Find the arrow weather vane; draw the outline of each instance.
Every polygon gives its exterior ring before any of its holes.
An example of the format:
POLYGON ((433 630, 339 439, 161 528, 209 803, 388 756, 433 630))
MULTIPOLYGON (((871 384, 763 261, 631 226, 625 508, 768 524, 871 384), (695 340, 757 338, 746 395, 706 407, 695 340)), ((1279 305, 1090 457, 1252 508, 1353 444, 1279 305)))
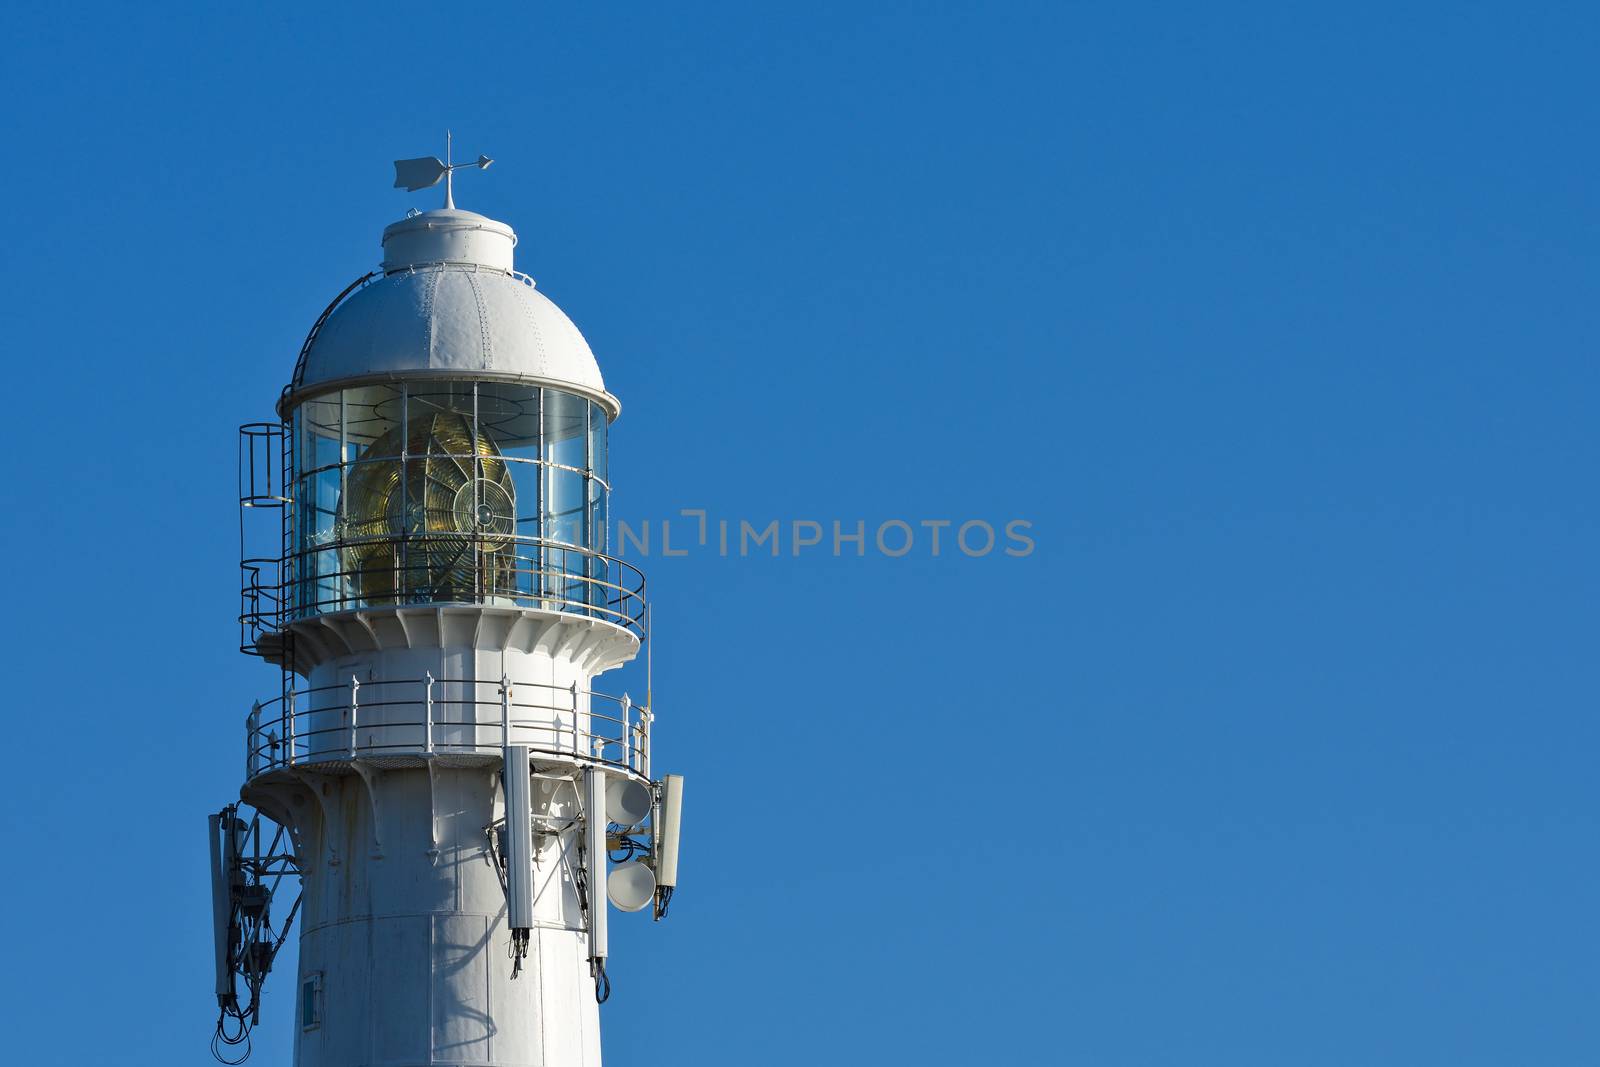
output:
POLYGON ((445 210, 454 209, 452 182, 453 170, 465 167, 475 167, 485 170, 494 160, 480 154, 476 161, 458 164, 451 162, 451 133, 447 129, 447 142, 446 159, 442 161, 436 157, 424 157, 394 161, 396 173, 394 187, 415 191, 436 185, 442 178, 445 182, 445 210))

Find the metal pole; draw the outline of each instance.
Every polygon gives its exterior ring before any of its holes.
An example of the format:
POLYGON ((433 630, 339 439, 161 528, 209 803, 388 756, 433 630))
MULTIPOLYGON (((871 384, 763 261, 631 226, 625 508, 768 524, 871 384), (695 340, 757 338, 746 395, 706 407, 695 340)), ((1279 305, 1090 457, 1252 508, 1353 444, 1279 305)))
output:
POLYGON ((297 692, 292 684, 287 691, 282 710, 287 749, 286 758, 289 765, 296 763, 295 755, 296 741, 294 721, 297 699, 297 692))
POLYGON ((632 704, 629 696, 625 691, 621 703, 622 711, 621 734, 623 741, 623 764, 630 769, 634 769, 631 716, 632 704))
MULTIPOLYGON (((347 390, 341 390, 339 394, 339 426, 338 471, 340 493, 335 512, 334 531, 343 531, 346 515, 348 496, 348 468, 347 457, 348 443, 347 420, 347 390)), ((338 604, 341 609, 346 607, 346 593, 349 583, 346 574, 337 574, 335 579, 338 584, 338 604)), ((343 534, 336 534, 337 539, 342 540, 343 534)))
POLYGON ((434 679, 430 670, 426 673, 425 694, 425 728, 426 732, 425 749, 430 755, 434 749, 434 745, 432 733, 433 727, 433 691, 434 679))
POLYGON ((259 728, 260 702, 256 701, 253 705, 248 717, 246 756, 246 776, 247 780, 254 777, 256 769, 256 739, 259 728))
POLYGON ((503 746, 511 745, 510 730, 510 705, 512 691, 508 676, 503 673, 501 682, 502 730, 503 746))
POLYGON ((358 695, 360 683, 356 676, 352 675, 351 679, 350 702, 350 743, 349 748, 351 757, 355 757, 357 744, 358 702, 358 695))
POLYGON ((578 688, 575 680, 570 686, 573 741, 573 751, 576 753, 581 751, 579 736, 578 719, 578 688))

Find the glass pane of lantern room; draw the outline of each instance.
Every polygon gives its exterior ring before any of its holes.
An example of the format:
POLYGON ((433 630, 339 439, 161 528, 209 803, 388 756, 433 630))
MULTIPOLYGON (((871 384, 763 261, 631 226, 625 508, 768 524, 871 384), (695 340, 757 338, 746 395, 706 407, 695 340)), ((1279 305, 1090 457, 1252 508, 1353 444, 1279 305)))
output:
POLYGON ((589 468, 596 477, 609 482, 607 436, 609 427, 605 411, 599 404, 590 402, 589 419, 589 468))
MULTIPOLYGON (((534 574, 538 566, 537 546, 532 543, 539 537, 539 504, 543 469, 540 463, 541 392, 538 387, 506 383, 480 383, 478 401, 479 427, 483 443, 480 448, 485 477, 511 490, 506 515, 512 521, 508 531, 514 539, 507 543, 495 543, 494 585, 499 594, 529 595, 538 592, 534 574), (496 457, 505 464, 506 480, 493 468, 496 457)), ((498 515, 499 495, 490 489, 488 495, 496 498, 491 509, 498 515)), ((502 533, 502 526, 496 521, 494 533, 502 533)))
POLYGON ((590 403, 582 397, 552 389, 545 389, 543 399, 543 435, 545 456, 550 462, 580 470, 587 470, 587 410, 590 403))
POLYGON ((474 385, 470 382, 428 380, 408 382, 406 386, 406 421, 407 457, 404 464, 403 487, 405 509, 400 525, 406 539, 402 552, 404 569, 397 596, 404 601, 425 602, 467 599, 474 577, 475 556, 457 528, 473 513, 474 445, 474 385))
POLYGON ((343 392, 344 458, 342 485, 339 561, 350 608, 395 603, 404 500, 400 457, 404 448, 403 413, 404 396, 400 387, 385 384, 348 389, 343 392))
POLYGON ((586 527, 587 547, 598 553, 607 553, 609 549, 608 505, 609 491, 604 483, 597 478, 590 478, 587 483, 589 512, 586 527))
POLYGON ((483 383, 479 385, 478 416, 480 431, 492 444, 491 454, 537 459, 540 433, 539 411, 540 397, 537 387, 504 383, 483 383))
POLYGON ((586 507, 584 474, 561 467, 550 467, 547 476, 548 494, 544 517, 544 534, 547 539, 565 545, 584 546, 584 522, 586 507))
MULTIPOLYGON (((592 478, 587 481, 588 497, 587 535, 589 547, 596 553, 605 553, 607 549, 607 502, 608 494, 602 482, 597 478, 592 478)), ((590 606, 604 609, 615 597, 615 592, 608 584, 616 580, 609 567, 607 559, 602 555, 597 554, 588 558, 586 565, 587 575, 590 580, 586 600, 590 606)))
MULTIPOLYGON (((545 389, 543 395, 543 443, 546 462, 541 513, 543 538, 562 546, 583 546, 587 503, 585 496, 588 442, 588 400, 559 390, 545 389)), ((587 564, 582 551, 552 546, 544 551, 545 589, 555 597, 564 611, 583 603, 583 578, 587 564)))
POLYGON ((295 485, 296 512, 295 549, 299 560, 296 569, 300 582, 295 601, 301 614, 337 609, 339 597, 337 553, 328 550, 336 536, 340 491, 340 398, 336 395, 308 401, 296 411, 295 464, 298 476, 295 485))
POLYGON ((295 446, 295 464, 297 473, 306 474, 337 463, 339 459, 341 432, 340 396, 333 396, 310 400, 301 405, 295 413, 298 430, 295 446))
POLYGON ((399 388, 391 385, 375 385, 344 390, 345 461, 397 457, 401 454, 402 440, 400 432, 403 397, 399 388))
POLYGON ((312 570, 316 576, 311 583, 309 608, 311 613, 336 612, 344 607, 344 582, 340 571, 337 552, 332 550, 313 552, 310 557, 312 570))
MULTIPOLYGON (((346 572, 354 607, 395 604, 405 509, 399 457, 362 459, 344 466, 343 526, 340 541, 341 569, 346 572)), ((384 434, 364 454, 386 450, 398 434, 384 434)))
POLYGON ((474 397, 473 382, 427 380, 409 382, 407 388, 407 400, 408 418, 413 424, 413 441, 418 431, 417 426, 426 426, 431 417, 441 415, 452 415, 469 420, 473 413, 474 397))

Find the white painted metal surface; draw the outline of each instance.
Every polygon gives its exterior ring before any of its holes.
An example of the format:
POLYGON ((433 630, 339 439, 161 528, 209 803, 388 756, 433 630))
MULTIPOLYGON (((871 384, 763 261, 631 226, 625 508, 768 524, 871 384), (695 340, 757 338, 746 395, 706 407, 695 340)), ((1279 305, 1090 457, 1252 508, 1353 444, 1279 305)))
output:
POLYGON ((531 753, 526 745, 506 745, 503 750, 502 782, 505 795, 505 840, 503 860, 506 872, 507 922, 514 931, 529 930, 534 924, 533 845, 531 779, 531 753))
POLYGON ((443 209, 420 213, 392 224, 385 229, 382 242, 384 251, 382 267, 387 272, 442 263, 475 265, 508 272, 513 269, 513 249, 517 241, 513 230, 503 223, 469 211, 443 209))
POLYGON ((642 825, 650 815, 653 801, 653 792, 638 782, 629 779, 615 778, 608 783, 606 796, 607 816, 610 822, 629 829, 642 825))
POLYGON ((607 873, 607 898, 614 907, 626 912, 638 912, 648 906, 655 894, 656 881, 649 867, 642 861, 635 860, 620 865, 607 873))
POLYGON ((678 775, 667 775, 662 778, 661 797, 661 817, 658 829, 658 851, 656 859, 656 873, 658 886, 675 887, 677 882, 683 788, 683 777, 678 775))
POLYGON ((601 401, 614 414, 620 405, 608 393, 592 350, 573 322, 524 275, 513 273, 514 232, 507 225, 471 212, 437 209, 392 224, 384 234, 384 276, 357 291, 335 309, 309 348, 297 392, 332 382, 403 373, 459 374, 563 384, 601 401))
MULTIPOLYGON (((361 1065, 599 1065, 599 1020, 588 967, 588 939, 567 856, 577 855, 576 832, 569 831, 543 846, 535 872, 530 959, 513 979, 506 892, 486 850, 486 826, 504 813, 497 767, 387 770, 358 764, 359 774, 303 774, 302 788, 288 793, 289 803, 308 816, 301 824, 307 867, 300 951, 300 980, 322 975, 323 1005, 319 1025, 309 1030, 297 1019, 296 1063, 305 1067, 357 1067, 361 1065)), ((576 795, 570 784, 543 799, 545 810, 571 820, 576 814, 576 795)))
POLYGON ((589 955, 591 966, 601 970, 609 954, 607 900, 607 843, 605 811, 606 795, 606 779, 604 773, 592 767, 583 772, 585 828, 585 865, 590 927, 589 955))

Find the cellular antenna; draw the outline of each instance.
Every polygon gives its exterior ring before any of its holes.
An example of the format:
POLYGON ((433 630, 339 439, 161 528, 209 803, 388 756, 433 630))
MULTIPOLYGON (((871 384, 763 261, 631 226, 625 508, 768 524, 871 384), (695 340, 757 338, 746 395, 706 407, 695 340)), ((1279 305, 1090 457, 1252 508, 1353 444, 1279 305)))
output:
POLYGON ((452 134, 447 129, 447 148, 445 161, 435 157, 424 157, 394 161, 396 173, 394 187, 414 191, 437 185, 442 178, 445 182, 445 210, 454 209, 452 175, 454 170, 464 167, 475 167, 485 170, 494 160, 481 154, 475 161, 458 164, 451 162, 452 144, 452 134))

